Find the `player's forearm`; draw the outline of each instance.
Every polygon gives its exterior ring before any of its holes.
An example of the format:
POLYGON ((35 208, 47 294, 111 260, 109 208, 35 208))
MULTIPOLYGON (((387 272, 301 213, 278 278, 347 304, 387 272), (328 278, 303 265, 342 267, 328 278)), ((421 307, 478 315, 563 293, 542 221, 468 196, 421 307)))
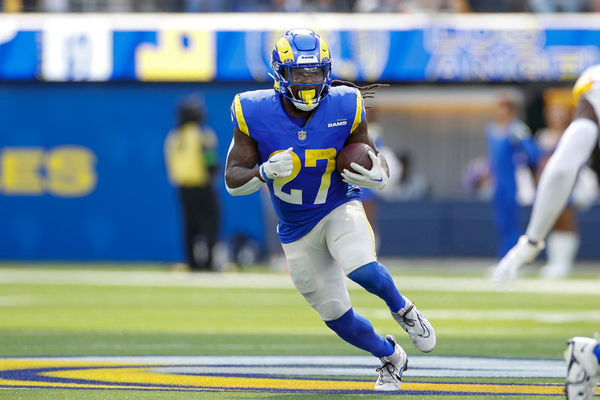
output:
POLYGON ((245 166, 233 165, 234 166, 227 165, 225 172, 225 181, 227 185, 231 188, 235 188, 240 186, 246 183, 255 177, 260 179, 259 170, 258 166, 253 168, 243 167, 245 166))
POLYGON ((527 236, 534 241, 539 241, 544 239, 551 229, 559 215, 565 206, 573 188, 579 170, 589 158, 598 140, 597 125, 590 120, 586 119, 578 119, 572 123, 564 134, 555 152, 548 162, 542 174, 537 192, 530 222, 527 231, 527 236))
POLYGON ((259 169, 256 165, 258 161, 258 151, 255 143, 241 133, 236 128, 234 131, 234 138, 231 143, 227 154, 225 170, 225 182, 227 191, 234 196, 245 195, 255 192, 263 185, 264 181, 260 179, 259 173, 259 169))
POLYGON ((226 168, 225 178, 226 188, 229 193, 235 196, 251 194, 259 189, 265 182, 260 179, 259 176, 258 167, 254 168, 247 168, 236 166, 226 168))

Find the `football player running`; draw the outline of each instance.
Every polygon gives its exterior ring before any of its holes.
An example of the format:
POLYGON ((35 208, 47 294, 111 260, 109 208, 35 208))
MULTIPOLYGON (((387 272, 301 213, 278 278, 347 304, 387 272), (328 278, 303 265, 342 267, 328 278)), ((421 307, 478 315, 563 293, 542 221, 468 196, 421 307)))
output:
MULTIPOLYGON (((517 271, 521 266, 534 260, 543 247, 545 239, 568 200, 580 169, 585 165, 598 142, 598 127, 600 112, 600 65, 595 65, 585 70, 574 85, 573 94, 577 103, 574 118, 561 138, 555 151, 549 160, 541 176, 530 220, 525 235, 521 236, 518 242, 504 257, 493 272, 493 278, 500 288, 513 286, 517 277, 517 271)), ((593 397, 600 374, 600 345, 597 339, 574 337, 567 342, 568 346, 565 355, 568 365, 566 388, 567 400, 587 400, 593 397)))
POLYGON ((411 301, 399 293, 387 269, 377 261, 372 232, 360 201, 360 187, 379 190, 387 184, 389 172, 385 158, 378 152, 368 132, 361 89, 349 82, 332 81, 330 52, 325 42, 319 35, 308 29, 295 29, 287 32, 276 42, 272 55, 274 89, 245 92, 235 96, 231 109, 234 127, 225 170, 225 181, 228 192, 233 195, 247 195, 267 184, 274 209, 279 219, 278 234, 284 250, 292 281, 297 289, 318 313, 325 324, 345 341, 370 353, 382 361, 375 390, 399 390, 402 372, 407 368, 407 354, 391 335, 384 337, 377 333, 369 321, 353 310, 345 282, 346 276, 385 301, 393 317, 408 334, 417 348, 425 352, 433 351, 437 338, 432 326, 411 301), (341 175, 336 168, 336 156, 347 143, 366 143, 375 150, 369 154, 374 163, 370 170, 353 165, 355 172, 344 170, 341 175))

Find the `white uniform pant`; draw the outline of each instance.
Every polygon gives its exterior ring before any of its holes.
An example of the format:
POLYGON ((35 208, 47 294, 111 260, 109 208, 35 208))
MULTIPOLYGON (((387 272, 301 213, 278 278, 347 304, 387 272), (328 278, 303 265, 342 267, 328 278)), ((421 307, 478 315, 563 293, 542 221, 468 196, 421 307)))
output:
POLYGON ((376 261, 376 254, 373 233, 360 201, 354 200, 341 205, 332 211, 319 222, 310 232, 295 242, 282 244, 286 257, 292 281, 297 289, 318 313, 323 321, 331 321, 339 318, 351 308, 351 304, 345 281, 347 274, 366 264, 376 261))

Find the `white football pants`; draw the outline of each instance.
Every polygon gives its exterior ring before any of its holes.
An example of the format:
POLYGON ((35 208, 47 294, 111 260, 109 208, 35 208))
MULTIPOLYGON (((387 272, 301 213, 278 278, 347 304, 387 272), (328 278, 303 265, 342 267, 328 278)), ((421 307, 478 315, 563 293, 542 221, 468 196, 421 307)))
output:
POLYGON ((331 321, 340 317, 351 308, 351 304, 345 281, 347 274, 364 265, 376 261, 376 254, 373 233, 360 201, 354 200, 338 206, 326 216, 308 233, 298 240, 290 243, 282 244, 286 257, 292 281, 297 289, 318 313, 323 321, 331 321))

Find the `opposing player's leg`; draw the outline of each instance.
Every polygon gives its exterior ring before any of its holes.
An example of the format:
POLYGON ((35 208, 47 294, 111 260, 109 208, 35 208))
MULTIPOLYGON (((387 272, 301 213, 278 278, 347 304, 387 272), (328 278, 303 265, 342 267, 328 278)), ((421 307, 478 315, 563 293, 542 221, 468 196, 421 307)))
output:
POLYGON ((353 201, 336 208, 327 218, 328 227, 327 234, 327 243, 331 253, 351 279, 367 290, 384 300, 390 309, 393 317, 408 334, 416 347, 423 352, 428 352, 434 350, 436 343, 436 337, 434 329, 427 319, 419 311, 410 300, 400 294, 388 270, 381 264, 377 262, 371 229, 360 202, 353 201))
POLYGON ((326 224, 319 224, 308 234, 295 242, 283 244, 292 280, 297 289, 317 312, 328 327, 344 340, 353 345, 370 353, 381 360, 385 359, 393 364, 396 371, 397 385, 393 387, 387 380, 383 388, 377 390, 399 390, 399 377, 406 366, 407 361, 405 352, 393 341, 387 339, 377 333, 370 322, 352 309, 349 295, 347 291, 344 272, 334 262, 330 255, 324 238, 326 224))
POLYGON ((567 373, 565 391, 568 400, 586 400, 591 399, 594 395, 598 381, 600 377, 600 344, 598 340, 584 337, 573 337, 567 341, 567 348, 564 355, 567 362, 567 373))

